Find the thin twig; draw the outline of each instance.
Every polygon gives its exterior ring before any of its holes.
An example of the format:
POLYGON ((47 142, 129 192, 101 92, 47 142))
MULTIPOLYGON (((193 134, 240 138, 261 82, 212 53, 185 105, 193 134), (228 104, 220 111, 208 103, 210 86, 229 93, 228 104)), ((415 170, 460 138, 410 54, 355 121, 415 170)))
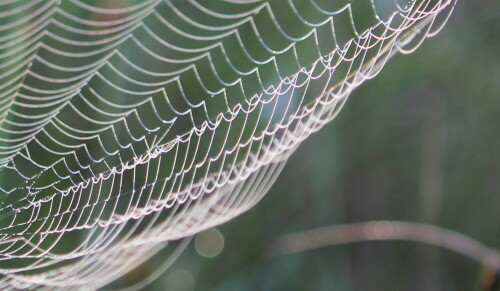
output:
POLYGON ((417 223, 394 221, 370 221, 370 222, 347 224, 315 229, 281 236, 276 241, 273 250, 273 254, 278 255, 297 253, 318 248, 343 244, 358 242, 380 240, 400 240, 418 242, 430 244, 453 250, 483 264, 494 271, 500 271, 500 253, 496 250, 492 249, 469 237, 460 233, 431 225, 417 223))

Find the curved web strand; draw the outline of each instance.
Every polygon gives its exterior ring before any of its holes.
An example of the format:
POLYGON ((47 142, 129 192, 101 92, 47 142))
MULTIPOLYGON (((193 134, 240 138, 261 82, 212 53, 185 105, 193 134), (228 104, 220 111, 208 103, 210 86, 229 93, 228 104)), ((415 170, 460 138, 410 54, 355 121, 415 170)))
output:
POLYGON ((0 288, 98 288, 104 286, 146 260, 165 246, 227 221, 251 208, 268 192, 289 157, 302 142, 336 116, 353 90, 378 74, 388 59, 397 53, 412 53, 427 36, 436 34, 452 11, 455 2, 442 0, 349 2, 339 0, 233 1, 81 1, 4 1, 0 16, 0 76, 3 80, 0 90, 0 266, 0 288))

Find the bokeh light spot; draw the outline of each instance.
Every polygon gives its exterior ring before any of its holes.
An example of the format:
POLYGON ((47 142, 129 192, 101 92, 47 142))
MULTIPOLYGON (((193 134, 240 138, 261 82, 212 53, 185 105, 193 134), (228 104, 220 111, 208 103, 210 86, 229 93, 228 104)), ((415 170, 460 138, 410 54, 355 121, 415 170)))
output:
POLYGON ((195 239, 195 249, 201 256, 209 258, 215 257, 221 253, 224 247, 224 238, 221 232, 214 228, 209 230, 202 232, 197 235, 195 239))

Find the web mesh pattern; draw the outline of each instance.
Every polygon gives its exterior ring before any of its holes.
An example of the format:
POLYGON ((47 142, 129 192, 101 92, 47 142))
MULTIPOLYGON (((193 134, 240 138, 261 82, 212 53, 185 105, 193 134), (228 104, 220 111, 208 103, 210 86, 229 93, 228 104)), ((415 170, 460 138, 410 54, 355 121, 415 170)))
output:
POLYGON ((255 0, 165 1, 154 0, 136 1, 11 1, 0 1, 0 271, 0 288, 97 288, 105 285, 147 259, 170 241, 181 239, 225 222, 251 208, 269 190, 290 154, 310 135, 335 118, 352 90, 379 73, 387 60, 397 53, 412 53, 426 37, 438 32, 453 9, 454 0, 418 0, 414 1, 376 0, 359 1, 301 0, 259 1, 255 0))

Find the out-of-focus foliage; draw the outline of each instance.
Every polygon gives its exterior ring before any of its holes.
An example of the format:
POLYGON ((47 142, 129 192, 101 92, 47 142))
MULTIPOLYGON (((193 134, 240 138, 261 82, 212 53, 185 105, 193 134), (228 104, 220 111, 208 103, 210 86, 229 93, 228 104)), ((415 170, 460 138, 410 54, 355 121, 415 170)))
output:
MULTIPOLYGON (((426 222, 462 232, 494 248, 500 248, 500 230, 498 226, 500 205, 500 72, 499 5, 493 1, 459 1, 453 16, 441 34, 427 43, 411 57, 397 56, 380 76, 355 92, 336 121, 303 145, 289 163, 268 196, 256 208, 220 229, 225 238, 225 249, 214 259, 199 257, 193 245, 168 272, 149 287, 153 290, 170 286, 186 290, 429 290, 472 290, 484 282, 484 271, 476 262, 452 252, 406 242, 372 242, 326 248, 288 256, 272 256, 267 252, 269 244, 278 235, 321 226, 377 219, 391 219, 426 222)), ((155 261, 130 274, 130 279, 161 262, 161 256, 155 261)))

